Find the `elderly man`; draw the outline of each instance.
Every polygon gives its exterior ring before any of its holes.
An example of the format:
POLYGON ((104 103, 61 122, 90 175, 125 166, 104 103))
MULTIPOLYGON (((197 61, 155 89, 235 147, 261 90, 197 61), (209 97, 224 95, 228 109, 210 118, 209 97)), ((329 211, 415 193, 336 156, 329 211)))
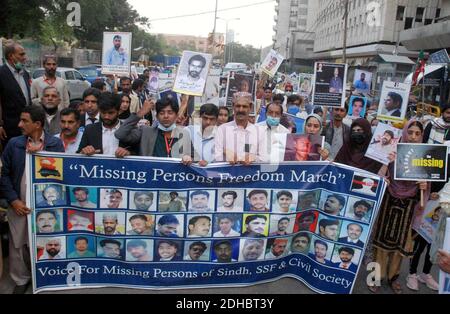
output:
POLYGON ((249 122, 252 103, 251 95, 243 93, 236 93, 234 99, 233 105, 234 121, 222 125, 218 128, 215 139, 215 162, 221 162, 225 161, 234 164, 241 163, 245 165, 249 165, 254 162, 263 162, 267 161, 267 142, 263 130, 258 126, 253 125, 249 122))
POLYGON ((60 118, 60 110, 58 109, 61 102, 60 94, 56 88, 52 86, 47 86, 49 87, 45 87, 42 93, 41 104, 46 113, 46 117, 44 129, 48 134, 55 135, 61 133, 60 118))

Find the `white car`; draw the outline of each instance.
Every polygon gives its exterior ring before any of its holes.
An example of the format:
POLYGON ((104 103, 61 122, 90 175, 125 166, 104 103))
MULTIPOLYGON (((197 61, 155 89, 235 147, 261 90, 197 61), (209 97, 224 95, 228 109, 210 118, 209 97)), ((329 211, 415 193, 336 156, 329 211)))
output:
MULTIPOLYGON (((91 85, 81 73, 74 68, 70 68, 58 67, 56 73, 57 77, 63 78, 67 83, 67 85, 69 92, 70 101, 77 100, 82 100, 82 96, 85 90, 91 87, 91 85)), ((33 72, 32 78, 37 79, 45 74, 45 68, 39 68, 33 72)))

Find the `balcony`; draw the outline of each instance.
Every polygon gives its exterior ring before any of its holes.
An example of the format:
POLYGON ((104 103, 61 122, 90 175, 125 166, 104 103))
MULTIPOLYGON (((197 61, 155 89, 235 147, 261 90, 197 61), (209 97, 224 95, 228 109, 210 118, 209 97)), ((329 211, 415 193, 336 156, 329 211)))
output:
POLYGON ((402 31, 400 34, 400 41, 407 49, 412 50, 418 51, 423 50, 435 50, 449 47, 450 37, 450 17, 447 17, 436 20, 436 23, 402 31))

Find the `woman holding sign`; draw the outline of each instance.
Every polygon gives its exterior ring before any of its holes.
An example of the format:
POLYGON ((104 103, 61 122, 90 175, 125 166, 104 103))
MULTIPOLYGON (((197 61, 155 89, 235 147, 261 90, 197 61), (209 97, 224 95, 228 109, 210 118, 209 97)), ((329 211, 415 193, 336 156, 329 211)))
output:
MULTIPOLYGON (((389 184, 382 203, 374 235, 373 245, 375 248, 375 261, 381 265, 381 278, 383 279, 387 277, 388 283, 395 294, 402 294, 402 289, 399 280, 400 269, 403 257, 411 257, 413 254, 412 223, 415 211, 423 210, 420 200, 421 190, 424 190, 424 199, 428 199, 430 194, 430 185, 426 182, 402 181, 394 180, 394 169, 395 153, 391 153, 390 158, 391 162, 389 166, 383 166, 378 175, 386 175, 389 184)), ((422 143, 424 129, 422 123, 412 119, 403 130, 401 143, 422 143)), ((370 291, 377 293, 380 287, 374 286, 369 286, 370 291)))

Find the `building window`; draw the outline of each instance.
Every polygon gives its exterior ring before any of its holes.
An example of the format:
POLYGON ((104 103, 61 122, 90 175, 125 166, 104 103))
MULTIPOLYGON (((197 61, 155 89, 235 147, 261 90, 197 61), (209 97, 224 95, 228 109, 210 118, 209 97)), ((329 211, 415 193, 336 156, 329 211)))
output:
POLYGON ((433 23, 433 19, 425 19, 424 25, 429 25, 433 23))
POLYGON ((425 8, 421 7, 418 7, 416 11, 416 22, 421 23, 423 22, 423 20, 425 8))
POLYGON ((438 19, 440 18, 441 10, 442 9, 438 8, 437 7, 436 14, 435 18, 438 19))
POLYGON ((398 6, 397 10, 397 14, 396 19, 398 21, 402 21, 404 20, 405 8, 404 6, 398 6))
POLYGON ((413 20, 415 19, 411 18, 406 18, 405 21, 405 30, 411 29, 413 26, 413 20))

